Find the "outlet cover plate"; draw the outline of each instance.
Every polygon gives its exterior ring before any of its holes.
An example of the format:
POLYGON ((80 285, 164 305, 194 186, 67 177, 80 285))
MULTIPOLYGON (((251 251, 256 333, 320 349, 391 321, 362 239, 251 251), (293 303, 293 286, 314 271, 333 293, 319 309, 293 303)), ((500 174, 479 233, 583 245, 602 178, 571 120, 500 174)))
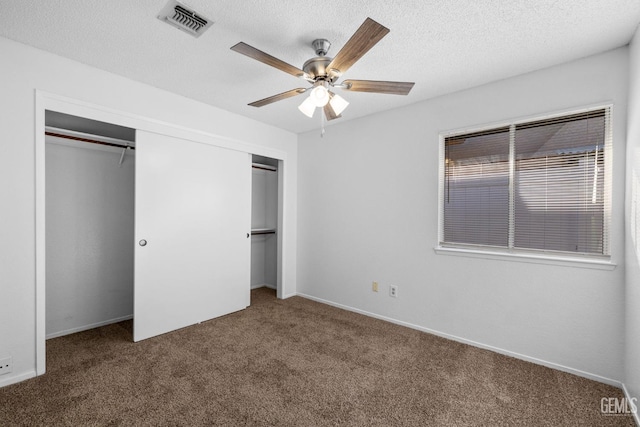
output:
POLYGON ((0 375, 8 374, 8 373, 12 372, 12 357, 8 356, 10 357, 5 357, 0 359, 0 375))

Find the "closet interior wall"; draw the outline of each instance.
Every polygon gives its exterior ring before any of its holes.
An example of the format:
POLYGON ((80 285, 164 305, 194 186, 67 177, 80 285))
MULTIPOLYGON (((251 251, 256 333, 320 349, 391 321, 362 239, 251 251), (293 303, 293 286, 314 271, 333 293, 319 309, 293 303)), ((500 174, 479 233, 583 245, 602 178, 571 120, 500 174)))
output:
MULTIPOLYGON (((47 126, 46 147, 46 337, 51 338, 132 318, 133 313, 134 243, 134 185, 135 158, 133 149, 124 149, 115 143, 116 139, 88 133, 93 121, 74 117, 71 121, 86 127, 76 126, 81 132, 71 130, 57 119, 70 119, 48 111, 46 117, 47 126), (51 127, 51 123, 68 128, 51 127), (94 143, 102 141, 112 145, 94 143)), ((102 124, 95 129, 114 127, 114 125, 102 124)), ((125 129, 127 135, 135 135, 135 131, 125 129)))
POLYGON ((277 252, 278 190, 278 179, 277 160, 254 155, 252 169, 252 212, 251 261, 251 288, 267 287, 277 289, 277 252))

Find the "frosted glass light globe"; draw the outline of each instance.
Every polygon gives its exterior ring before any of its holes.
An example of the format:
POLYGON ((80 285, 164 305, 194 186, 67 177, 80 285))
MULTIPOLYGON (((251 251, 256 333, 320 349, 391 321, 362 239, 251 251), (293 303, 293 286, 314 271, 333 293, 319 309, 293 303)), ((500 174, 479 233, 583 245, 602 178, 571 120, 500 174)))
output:
POLYGON ((316 108, 315 104, 311 98, 312 97, 306 97, 304 101, 298 107, 301 112, 310 118, 313 117, 316 108))
POLYGON ((346 108, 349 104, 345 99, 340 96, 336 94, 334 94, 329 103, 333 109, 335 114, 339 116, 346 108))
POLYGON ((310 97, 314 103, 318 107, 324 107, 329 101, 329 94, 327 89, 323 86, 316 86, 311 92, 310 97))

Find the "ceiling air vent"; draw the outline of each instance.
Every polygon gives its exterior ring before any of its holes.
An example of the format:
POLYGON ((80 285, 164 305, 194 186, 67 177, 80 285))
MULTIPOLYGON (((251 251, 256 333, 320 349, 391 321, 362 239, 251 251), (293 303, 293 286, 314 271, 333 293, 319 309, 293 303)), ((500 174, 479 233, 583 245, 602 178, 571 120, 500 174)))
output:
POLYGON ((162 10, 158 16, 158 19, 162 20, 187 33, 195 37, 198 37, 214 23, 184 4, 174 0, 170 0, 166 6, 162 10))

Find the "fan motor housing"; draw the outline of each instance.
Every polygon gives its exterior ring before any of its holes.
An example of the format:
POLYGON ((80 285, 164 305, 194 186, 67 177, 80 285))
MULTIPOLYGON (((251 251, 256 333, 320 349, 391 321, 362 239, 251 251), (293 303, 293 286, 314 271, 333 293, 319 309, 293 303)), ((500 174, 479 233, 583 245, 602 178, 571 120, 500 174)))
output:
POLYGON ((303 67, 303 71, 308 74, 311 78, 316 79, 324 77, 327 77, 327 72, 326 68, 331 62, 332 58, 321 56, 323 57, 315 57, 308 60, 304 63, 303 67))

